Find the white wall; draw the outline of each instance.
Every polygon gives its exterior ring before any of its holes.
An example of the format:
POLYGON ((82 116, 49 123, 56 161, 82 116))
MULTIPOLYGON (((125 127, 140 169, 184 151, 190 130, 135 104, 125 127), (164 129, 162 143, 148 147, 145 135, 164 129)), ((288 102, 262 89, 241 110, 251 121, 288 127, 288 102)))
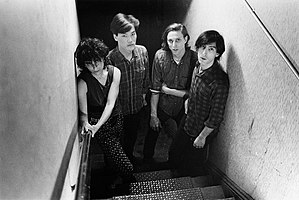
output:
MULTIPOLYGON (((1 171, 0 188, 0 199, 50 199, 59 173, 68 141, 72 132, 76 131, 77 115, 77 109, 75 80, 76 76, 73 61, 73 53, 78 42, 79 36, 75 0, 53 0, 49 1, 29 0, 13 0, 7 1, 1 0, 0 5, 0 76, 0 129, 1 133, 0 140, 0 167, 1 171)), ((72 195, 70 188, 63 191, 64 198, 72 195)), ((78 154, 78 143, 73 151, 78 154)), ((72 176, 67 175, 67 181, 70 182, 72 176)), ((73 165, 78 165, 75 161, 73 165)))
MULTIPOLYGON (((236 0, 193 0, 185 22, 191 36, 190 44, 194 45, 195 40, 200 33, 208 29, 216 29, 224 36, 226 43, 226 50, 221 61, 229 75, 231 86, 225 114, 225 119, 222 125, 222 129, 211 151, 210 159, 215 164, 235 182, 255 199, 268 200, 284 200, 299 199, 299 150, 298 146, 299 140, 299 82, 283 60, 250 13, 244 1, 236 0)), ((276 0, 249 0, 248 2, 253 6, 261 19, 292 58, 297 66, 299 61, 299 24, 298 20, 299 2, 295 0, 280 1, 276 0)))

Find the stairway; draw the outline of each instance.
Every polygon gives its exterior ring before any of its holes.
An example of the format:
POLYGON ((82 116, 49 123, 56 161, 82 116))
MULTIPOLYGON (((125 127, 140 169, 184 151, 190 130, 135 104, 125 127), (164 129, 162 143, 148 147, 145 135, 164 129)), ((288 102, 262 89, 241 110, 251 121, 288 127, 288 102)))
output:
POLYGON ((114 177, 113 173, 106 169, 105 168, 101 155, 94 155, 93 161, 97 160, 96 165, 94 162, 93 166, 97 165, 97 169, 93 168, 91 173, 91 199, 122 200, 133 200, 142 199, 146 200, 159 199, 165 200, 166 199, 199 200, 218 200, 222 199, 229 200, 234 200, 234 197, 226 198, 221 186, 213 183, 213 178, 209 175, 195 177, 179 176, 176 170, 172 170, 168 169, 167 163, 157 163, 150 165, 140 165, 137 170, 138 172, 134 173, 135 181, 131 183, 118 185, 117 187, 110 189, 109 185, 115 177, 114 177))
POLYGON ((156 148, 155 160, 159 162, 148 164, 141 163, 144 134, 146 131, 142 130, 135 148, 135 156, 140 159, 135 166, 136 173, 134 173, 135 181, 127 184, 118 185, 117 187, 113 188, 109 187, 115 178, 115 175, 107 169, 105 167, 103 156, 99 150, 99 146, 93 142, 91 145, 91 179, 90 198, 96 200, 102 199, 111 200, 151 200, 155 199, 160 200, 164 200, 168 199, 173 200, 179 199, 182 200, 235 200, 235 198, 226 196, 221 186, 215 183, 211 175, 209 175, 208 170, 204 170, 206 173, 202 176, 192 177, 181 175, 175 170, 171 169, 167 162, 167 153, 170 143, 169 137, 164 134, 160 134, 156 148))

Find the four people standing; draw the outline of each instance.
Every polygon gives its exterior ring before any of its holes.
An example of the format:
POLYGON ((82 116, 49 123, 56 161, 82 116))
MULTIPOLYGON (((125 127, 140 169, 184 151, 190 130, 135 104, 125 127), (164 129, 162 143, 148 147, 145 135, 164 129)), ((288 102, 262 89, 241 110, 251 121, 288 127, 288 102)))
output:
MULTIPOLYGON (((162 47, 156 52, 152 67, 152 77, 150 123, 150 127, 145 139, 143 153, 145 162, 152 161, 155 151, 155 147, 160 129, 170 120, 174 121, 172 129, 176 132, 169 154, 169 162, 176 168, 184 170, 191 175, 201 175, 197 167, 202 165, 205 158, 204 151, 208 143, 217 133, 224 114, 225 105, 228 96, 229 84, 228 76, 222 69, 219 63, 219 59, 225 50, 224 39, 217 31, 212 30, 202 33, 196 41, 195 45, 197 53, 191 50, 188 44, 190 38, 185 26, 178 23, 173 23, 166 28, 162 36, 162 47)), ((111 23, 110 28, 117 46, 108 53, 108 48, 100 41, 96 39, 86 39, 81 41, 77 48, 76 54, 78 67, 84 69, 78 78, 78 92, 81 127, 92 132, 98 138, 107 159, 113 168, 125 177, 131 177, 133 169, 131 162, 135 161, 133 154, 139 126, 142 115, 142 109, 146 104, 145 96, 150 86, 149 73, 149 62, 147 49, 143 46, 136 44, 139 21, 133 16, 120 13, 115 15, 111 23), (124 133, 121 147, 120 143, 120 134, 123 127, 124 133), (104 64, 105 56, 109 65, 104 64)))

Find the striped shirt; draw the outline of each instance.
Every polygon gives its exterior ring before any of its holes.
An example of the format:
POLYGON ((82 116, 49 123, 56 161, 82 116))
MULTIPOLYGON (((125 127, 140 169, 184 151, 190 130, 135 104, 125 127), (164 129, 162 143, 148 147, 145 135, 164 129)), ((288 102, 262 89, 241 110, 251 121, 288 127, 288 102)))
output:
POLYGON ((184 129, 189 135, 193 137, 197 137, 201 133, 202 129, 206 126, 210 128, 215 129, 219 128, 221 122, 222 122, 225 109, 226 102, 228 97, 229 85, 229 81, 228 76, 221 68, 221 67, 216 60, 213 65, 209 68, 200 72, 199 68, 199 64, 194 68, 189 96, 187 117, 186 118, 184 129))
POLYGON ((121 53, 117 47, 110 51, 107 57, 108 63, 120 69, 121 73, 121 77, 119 93, 118 98, 122 107, 122 111, 124 115, 133 114, 137 113, 143 106, 143 94, 146 94, 148 90, 150 84, 149 79, 149 64, 148 55, 147 51, 145 47, 140 45, 136 45, 132 53, 133 53, 132 57, 130 61, 125 58, 121 53))

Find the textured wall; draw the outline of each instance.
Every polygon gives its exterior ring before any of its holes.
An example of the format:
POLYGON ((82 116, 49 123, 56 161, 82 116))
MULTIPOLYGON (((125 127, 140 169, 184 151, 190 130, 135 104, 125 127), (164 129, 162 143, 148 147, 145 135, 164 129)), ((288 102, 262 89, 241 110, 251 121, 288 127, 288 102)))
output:
MULTIPOLYGON (((77 105, 76 100, 75 73, 73 61, 73 53, 79 38, 75 1, 70 0, 66 1, 56 0, 48 1, 28 0, 24 1, 12 0, 10 1, 0 1, 0 75, 0 128, 1 133, 0 146, 0 167, 1 171, 0 188, 0 199, 50 199, 61 165, 65 151, 71 132, 75 129, 77 117, 77 105)), ((65 197, 70 194, 70 187, 68 192, 64 192, 65 197)), ((67 175, 70 183, 71 176, 67 175)))
MULTIPOLYGON (((292 73, 282 58, 258 25, 246 6, 245 1, 235 0, 193 0, 185 22, 190 33, 192 46, 200 32, 209 29, 216 29, 223 35, 226 41, 226 51, 221 61, 229 75, 231 84, 230 93, 226 109, 225 119, 222 125, 222 129, 211 150, 210 160, 214 163, 235 182, 254 198, 264 200, 282 200, 299 199, 299 150, 298 146, 299 140, 299 81, 292 73)), ((298 20, 299 2, 288 0, 284 1, 274 0, 261 1, 257 0, 250 0, 249 3, 253 6, 260 17, 279 42, 295 62, 299 62, 299 24, 298 20)))

